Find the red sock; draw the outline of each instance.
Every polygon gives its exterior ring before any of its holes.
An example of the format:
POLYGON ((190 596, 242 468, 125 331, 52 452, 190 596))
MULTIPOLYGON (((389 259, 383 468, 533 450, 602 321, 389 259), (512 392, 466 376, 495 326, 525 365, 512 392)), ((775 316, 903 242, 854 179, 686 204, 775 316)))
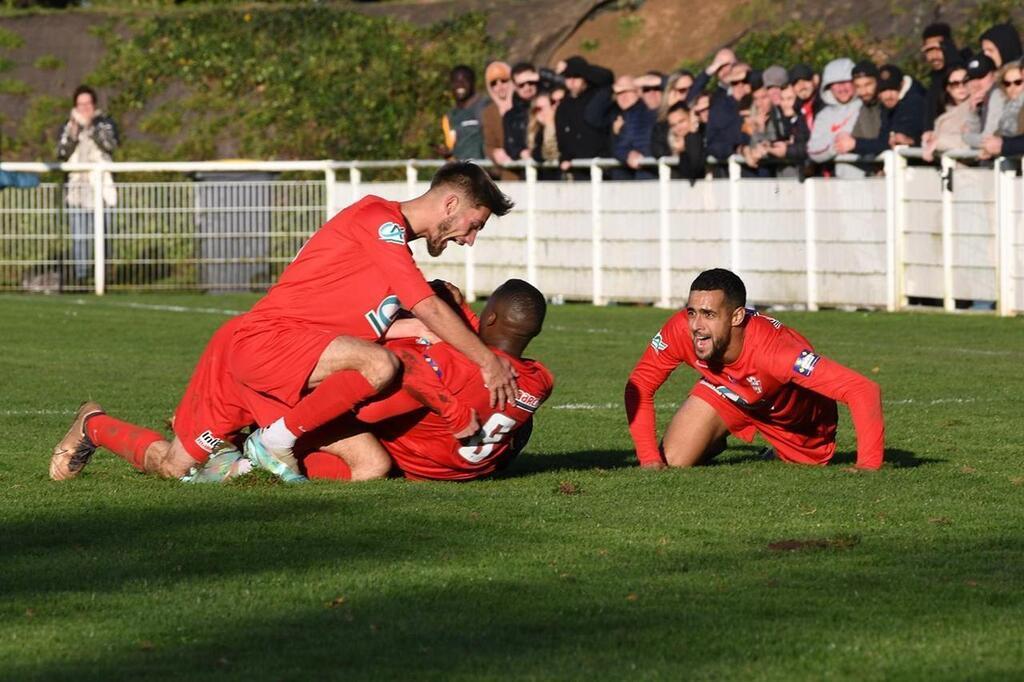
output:
POLYGON ((85 428, 87 434, 94 444, 107 448, 136 467, 139 471, 144 471, 144 460, 146 451, 154 442, 166 440, 164 436, 154 431, 116 419, 105 414, 98 414, 91 417, 86 421, 85 428))
POLYGON ((351 480, 351 470, 342 458, 324 451, 315 451, 305 457, 304 464, 308 478, 314 479, 351 480))
POLYGON ((297 436, 309 432, 350 411, 360 402, 374 395, 378 392, 358 371, 350 370, 332 373, 315 389, 284 415, 284 422, 287 429, 297 436))

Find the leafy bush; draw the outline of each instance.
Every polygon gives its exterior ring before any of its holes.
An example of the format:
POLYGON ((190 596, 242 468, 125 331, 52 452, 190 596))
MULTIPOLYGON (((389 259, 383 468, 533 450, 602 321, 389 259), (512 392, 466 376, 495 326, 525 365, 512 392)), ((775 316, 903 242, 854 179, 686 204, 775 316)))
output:
POLYGON ((35 69, 53 71, 63 68, 65 65, 64 61, 55 55, 46 54, 41 56, 35 60, 34 65, 35 69))
POLYGON ((384 158, 429 157, 440 136, 439 117, 451 105, 447 88, 447 72, 456 63, 480 65, 497 49, 488 39, 483 15, 471 14, 424 28, 387 18, 375 18, 322 6, 288 8, 189 10, 131 19, 126 27, 134 37, 125 41, 117 30, 105 31, 109 50, 91 83, 121 90, 109 107, 116 118, 143 117, 141 127, 170 157, 193 159, 230 156, 257 158, 384 158), (188 95, 180 97, 167 94, 175 82, 186 87, 188 95), (166 107, 151 110, 162 98, 173 97, 173 116, 166 107))
POLYGON ((842 57, 847 57, 857 61, 868 58, 878 51, 877 41, 870 40, 864 28, 856 27, 839 31, 829 30, 822 24, 808 24, 790 21, 777 29, 747 33, 735 46, 735 52, 746 62, 761 68, 774 64, 789 66, 804 62, 819 71, 831 60, 842 57))

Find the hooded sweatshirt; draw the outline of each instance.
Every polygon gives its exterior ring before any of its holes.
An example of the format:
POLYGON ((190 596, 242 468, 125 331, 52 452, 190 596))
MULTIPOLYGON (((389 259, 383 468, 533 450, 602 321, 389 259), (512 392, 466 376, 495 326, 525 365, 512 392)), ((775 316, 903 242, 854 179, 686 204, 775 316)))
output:
POLYGON ((981 35, 979 41, 988 40, 995 45, 1001 57, 1001 63, 996 66, 1003 66, 1010 61, 1020 59, 1022 55, 1022 46, 1019 34, 1011 24, 1006 23, 992 26, 981 35))
POLYGON ((924 105, 924 111, 923 130, 933 130, 935 119, 945 111, 945 100, 946 96, 945 89, 946 76, 951 71, 958 68, 965 68, 964 60, 952 40, 945 40, 941 45, 944 61, 944 68, 937 70, 933 70, 924 105))
POLYGON ((847 58, 830 61, 824 70, 820 90, 821 98, 827 105, 816 115, 807 148, 807 154, 810 159, 819 163, 830 161, 836 156, 834 142, 839 133, 851 133, 858 117, 862 103, 858 97, 854 96, 846 104, 840 104, 829 89, 833 83, 852 80, 853 62, 847 58))

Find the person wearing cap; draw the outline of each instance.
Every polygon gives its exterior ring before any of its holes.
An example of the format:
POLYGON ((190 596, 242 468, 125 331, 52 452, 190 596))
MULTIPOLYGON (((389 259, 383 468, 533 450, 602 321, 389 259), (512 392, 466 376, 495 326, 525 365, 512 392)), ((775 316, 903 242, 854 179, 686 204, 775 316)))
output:
POLYGON ((490 103, 484 106, 481 112, 484 156, 497 166, 491 173, 492 177, 503 180, 514 180, 519 178, 518 173, 503 167, 513 160, 504 150, 504 139, 503 116, 512 108, 512 95, 511 71, 508 64, 502 61, 493 61, 485 68, 485 80, 490 103))
POLYGON ((1011 61, 1019 60, 1024 52, 1019 34, 1012 24, 1005 23, 995 25, 986 30, 979 38, 983 54, 989 57, 997 69, 1011 61))
POLYGON ((818 95, 818 88, 819 80, 813 69, 805 64, 796 64, 788 70, 789 80, 798 99, 796 106, 804 120, 808 130, 812 129, 815 115, 824 107, 824 103, 818 95))
POLYGON ((780 65, 772 65, 763 71, 762 76, 762 81, 767 91, 770 100, 773 106, 779 106, 781 99, 781 90, 789 84, 789 77, 785 68, 780 65))
POLYGON ((612 146, 613 156, 623 164, 624 168, 614 168, 610 174, 611 180, 654 179, 656 175, 654 170, 641 167, 642 158, 651 156, 651 132, 656 121, 657 114, 655 110, 650 109, 642 99, 636 80, 627 75, 618 77, 613 86, 614 100, 619 112, 612 126, 612 146))
MULTIPOLYGON (((836 141, 843 134, 850 134, 856 122, 862 103, 855 95, 853 83, 853 61, 847 58, 841 58, 829 62, 824 69, 821 81, 821 97, 826 106, 816 115, 807 147, 808 158, 818 163, 832 162, 839 152, 836 147, 836 141)), ((848 164, 836 164, 835 174, 839 177, 862 177, 864 172, 848 164)))
POLYGON ((475 73, 471 67, 459 64, 450 71, 450 88, 455 104, 442 118, 442 130, 444 137, 444 145, 439 150, 445 158, 480 160, 484 158, 481 113, 489 100, 475 92, 475 73))
POLYGON ((964 133, 963 137, 968 146, 975 149, 981 149, 985 138, 992 136, 997 128, 1004 102, 1004 94, 995 86, 996 80, 996 67, 988 56, 982 54, 974 57, 967 64, 967 84, 970 104, 974 112, 964 133))
POLYGON ((855 65, 853 71, 853 82, 856 94, 862 103, 861 109, 851 135, 857 138, 876 138, 881 130, 881 112, 882 106, 878 99, 878 85, 879 71, 877 66, 870 60, 863 60, 855 65))
POLYGON ((571 160, 601 157, 610 153, 609 146, 611 86, 614 77, 611 71, 589 63, 583 57, 573 56, 565 60, 565 66, 561 74, 565 80, 567 95, 558 107, 556 113, 557 137, 562 170, 574 179, 589 179, 589 168, 571 168, 571 160))

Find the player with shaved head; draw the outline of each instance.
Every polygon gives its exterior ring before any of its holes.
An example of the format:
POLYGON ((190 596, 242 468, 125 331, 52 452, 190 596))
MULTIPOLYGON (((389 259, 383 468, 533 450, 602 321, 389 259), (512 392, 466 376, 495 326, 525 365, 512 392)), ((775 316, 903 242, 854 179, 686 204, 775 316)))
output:
POLYGON ((625 392, 627 419, 640 464, 646 468, 687 467, 705 462, 724 450, 729 433, 749 443, 757 433, 771 445, 778 458, 793 463, 824 465, 833 458, 838 415, 836 400, 849 406, 857 435, 857 468, 878 469, 883 463, 884 426, 880 390, 875 382, 817 353, 809 341, 776 320, 746 308, 746 288, 738 276, 725 269, 713 269, 701 273, 692 283, 686 308, 671 318, 655 336, 629 377, 625 392), (701 377, 671 421, 659 448, 655 432, 654 395, 675 369, 684 364, 694 368, 701 377))
POLYGON ((311 436, 306 446, 315 450, 303 462, 310 478, 363 479, 369 470, 384 476, 393 464, 407 478, 439 480, 467 480, 488 476, 517 456, 528 439, 534 413, 553 390, 553 376, 540 362, 522 357, 527 345, 541 331, 547 307, 542 293, 523 280, 510 279, 494 291, 474 326, 478 325, 480 340, 498 355, 508 358, 517 373, 518 390, 513 404, 490 407, 487 392, 471 362, 449 344, 442 343, 427 347, 406 342, 389 342, 389 347, 402 358, 407 369, 418 364, 432 374, 436 384, 434 388, 420 380, 405 384, 401 392, 358 409, 356 421, 311 436), (448 391, 452 398, 442 397, 440 403, 454 406, 443 416, 421 406, 422 393, 434 393, 434 399, 448 391), (481 427, 471 438, 459 439, 453 436, 469 417, 469 411, 478 414, 481 427))

